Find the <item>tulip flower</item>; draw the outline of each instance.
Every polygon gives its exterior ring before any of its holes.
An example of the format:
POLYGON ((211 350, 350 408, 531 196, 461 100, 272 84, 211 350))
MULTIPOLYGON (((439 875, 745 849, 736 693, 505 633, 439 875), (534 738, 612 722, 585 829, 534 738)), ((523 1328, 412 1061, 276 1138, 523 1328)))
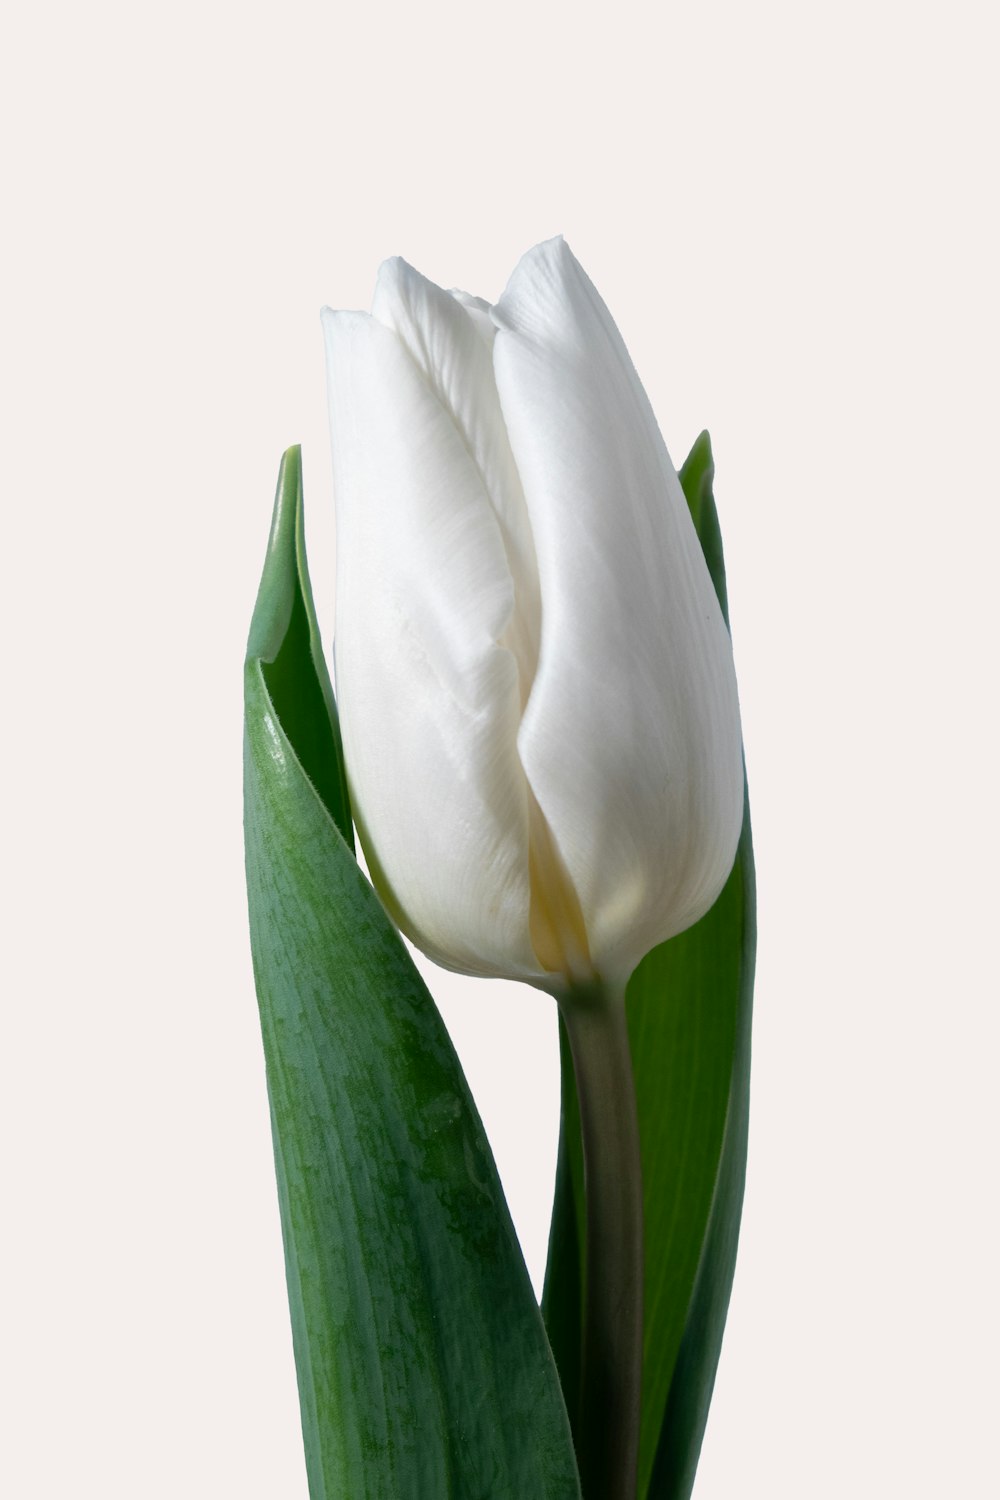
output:
POLYGON ((528 251, 496 304, 436 286, 398 258, 381 266, 371 312, 324 312, 337 517, 336 679, 340 730, 308 587, 298 450, 285 454, 247 658, 245 781, 248 891, 311 1493, 318 1500, 343 1494, 510 1493, 546 1500, 621 1500, 690 1493, 728 1300, 745 1162, 754 904, 737 693, 729 634, 699 537, 722 584, 707 441, 699 441, 683 472, 698 530, 640 382, 609 311, 561 238, 528 251), (560 1152, 543 1311, 529 1288, 481 1125, 434 1005, 395 929, 455 971, 525 980, 556 998, 573 1067, 564 1071, 560 1152), (353 820, 381 903, 353 862, 353 820), (640 1041, 637 1095, 630 1036, 640 1041), (667 941, 706 917, 679 945, 667 941))
POLYGON ((434 285, 399 258, 379 271, 372 312, 324 312, 338 538, 335 673, 354 815, 374 882, 396 923, 434 960, 458 971, 523 979, 557 993, 599 980, 621 988, 646 951, 694 923, 714 902, 732 867, 741 825, 743 794, 740 720, 730 640, 674 467, 620 334, 596 289, 561 237, 524 255, 496 305, 434 285))
POLYGON ((581 1388, 581 1468, 597 1500, 634 1500, 641 1405, 643 1245, 640 1143, 624 1001, 628 976, 650 949, 693 924, 715 901, 732 868, 743 819, 743 776, 738 702, 729 635, 679 481, 621 336, 594 287, 561 238, 526 253, 496 305, 436 286, 398 258, 381 266, 371 313, 325 312, 338 543, 335 665, 345 756, 355 819, 376 887, 400 928, 433 959, 458 971, 522 979, 554 993, 561 1007, 573 1056, 586 1172, 587 1266, 581 1388))

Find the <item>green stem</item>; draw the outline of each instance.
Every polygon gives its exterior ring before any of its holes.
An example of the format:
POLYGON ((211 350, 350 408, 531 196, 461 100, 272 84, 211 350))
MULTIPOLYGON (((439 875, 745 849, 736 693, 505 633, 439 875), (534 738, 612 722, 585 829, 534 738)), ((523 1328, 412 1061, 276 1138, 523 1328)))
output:
POLYGON ((635 1500, 640 1411, 643 1318, 642 1305, 643 1268, 642 1187, 637 1110, 623 994, 599 984, 572 988, 560 1003, 573 1057, 580 1108, 585 1174, 587 1223, 586 1276, 579 1454, 585 1500, 635 1500))

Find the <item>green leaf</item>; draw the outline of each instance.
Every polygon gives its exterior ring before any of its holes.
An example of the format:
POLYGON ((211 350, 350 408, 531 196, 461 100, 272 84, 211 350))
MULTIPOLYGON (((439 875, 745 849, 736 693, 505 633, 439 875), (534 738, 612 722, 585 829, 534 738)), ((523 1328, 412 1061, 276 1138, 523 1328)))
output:
POLYGON ((558 1379, 485 1135, 442 1021, 408 953, 351 853, 349 808, 334 703, 316 627, 304 557, 299 455, 293 448, 282 463, 270 542, 251 632, 245 672, 245 832, 252 946, 266 1061, 275 1158, 310 1496, 321 1500, 579 1500, 579 1484, 558 1379))
POLYGON ((280 467, 268 550, 251 624, 247 650, 246 674, 248 689, 258 669, 273 711, 296 757, 350 849, 354 849, 352 821, 335 702, 313 604, 305 550, 300 448, 294 446, 285 453, 280 467))
MULTIPOLYGON (((638 1494, 641 1500, 685 1500, 691 1492, 717 1366, 732 1281, 745 1175, 752 991, 755 943, 755 895, 748 807, 734 870, 713 909, 691 929, 652 951, 637 968, 626 992, 643 1160, 646 1269, 645 1286, 643 1392, 638 1494)), ((574 1428, 577 1420, 583 1276, 584 1183, 578 1109, 567 1045, 562 1037, 563 1110, 557 1179, 543 1309, 574 1428)), ((681 471, 681 480, 723 611, 728 616, 721 539, 712 490, 714 467, 708 433, 701 434, 681 471)))

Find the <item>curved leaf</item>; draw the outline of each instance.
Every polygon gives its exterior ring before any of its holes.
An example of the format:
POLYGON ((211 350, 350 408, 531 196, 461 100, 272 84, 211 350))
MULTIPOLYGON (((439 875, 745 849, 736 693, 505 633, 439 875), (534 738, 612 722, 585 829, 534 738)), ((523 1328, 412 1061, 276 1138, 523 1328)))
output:
MULTIPOLYGON (((697 1274, 674 1367, 647 1495, 650 1500, 685 1500, 691 1495, 714 1384, 735 1268, 747 1157, 752 999, 756 935, 754 867, 748 807, 745 807, 743 831, 733 875, 714 911, 722 907, 713 931, 707 928, 698 947, 685 957, 695 970, 714 966, 709 946, 715 936, 721 942, 725 927, 730 962, 737 942, 741 950, 725 989, 736 1003, 715 1035, 716 1058, 729 1068, 725 1118, 712 1198, 697 1274)), ((659 969, 655 962, 645 982, 658 987, 678 981, 682 972, 680 965, 659 969)), ((689 1094, 688 1115, 694 1125, 703 1109, 689 1094)), ((706 1037, 712 1036, 712 1021, 706 1019, 701 1028, 706 1037)))
MULTIPOLYGON (((750 1027, 755 937, 755 905, 749 813, 745 807, 744 827, 734 869, 714 908, 692 928, 649 953, 632 976, 626 995, 639 1116, 644 1182, 645 1262, 643 1394, 638 1493, 641 1500, 684 1500, 690 1493, 714 1381, 733 1274, 745 1169, 750 1027)), ((582 1151, 574 1081, 563 1037, 563 1107, 556 1189, 543 1309, 573 1425, 577 1422, 585 1213, 582 1151)), ((724 614, 727 608, 721 539, 712 491, 714 467, 708 433, 701 434, 681 472, 681 480, 724 614)))
POLYGON ((349 811, 334 707, 311 602, 303 548, 299 451, 290 450, 282 464, 269 549, 251 631, 245 674, 245 828, 251 933, 264 1047, 306 1458, 311 1500, 578 1500, 579 1486, 558 1378, 484 1133, 455 1054, 431 997, 351 852, 349 811))

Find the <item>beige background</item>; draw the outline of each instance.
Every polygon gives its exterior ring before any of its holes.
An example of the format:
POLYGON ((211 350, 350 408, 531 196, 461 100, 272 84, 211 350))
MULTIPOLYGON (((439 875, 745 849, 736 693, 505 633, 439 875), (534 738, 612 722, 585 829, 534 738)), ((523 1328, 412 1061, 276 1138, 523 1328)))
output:
MULTIPOLYGON (((564 231, 618 318, 678 463, 703 424, 714 432, 759 859, 761 927, 751 1160, 741 1259, 696 1500, 993 1497, 1000 1487, 996 1448, 996 721, 997 373, 996 34, 985 2, 585 6, 530 0, 502 6, 179 3, 163 8, 96 0, 12 10, 0 54, 4 214, 2 304, 5 979, 2 1063, 4 1428, 0 1489, 15 1500, 74 1495, 113 1500, 304 1500, 305 1491, 242 884, 239 775, 241 659, 281 449, 302 441, 320 620, 332 622, 332 520, 318 307, 367 305, 378 260, 399 251, 436 280, 495 297, 523 248, 564 231)), ((555 1136, 554 1016, 534 993, 433 976, 488 1122, 534 1276, 541 1275, 555 1136)))

